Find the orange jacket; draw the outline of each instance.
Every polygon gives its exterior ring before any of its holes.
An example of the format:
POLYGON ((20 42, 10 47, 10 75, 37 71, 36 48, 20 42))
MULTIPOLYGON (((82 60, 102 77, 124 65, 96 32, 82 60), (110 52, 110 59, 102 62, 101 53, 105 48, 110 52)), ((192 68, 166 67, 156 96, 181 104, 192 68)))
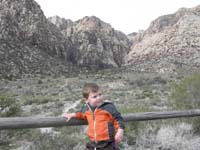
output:
POLYGON ((102 141, 114 141, 114 137, 116 132, 116 129, 120 128, 124 129, 125 126, 124 125, 123 119, 120 114, 115 107, 111 102, 104 102, 103 104, 98 107, 94 109, 93 109, 89 103, 86 103, 81 110, 81 111, 76 112, 76 118, 80 119, 84 119, 88 121, 88 135, 91 141, 97 142, 102 141))

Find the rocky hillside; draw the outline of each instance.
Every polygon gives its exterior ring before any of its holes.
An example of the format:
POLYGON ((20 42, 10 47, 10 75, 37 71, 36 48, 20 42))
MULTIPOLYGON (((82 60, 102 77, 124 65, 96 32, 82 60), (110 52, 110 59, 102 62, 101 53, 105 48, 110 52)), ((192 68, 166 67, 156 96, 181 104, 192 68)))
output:
POLYGON ((53 17, 48 20, 45 16, 39 5, 33 0, 0 0, 0 43, 1 41, 0 50, 0 57, 1 61, 0 68, 0 77, 7 77, 18 76, 25 73, 31 74, 34 73, 53 73, 66 72, 72 67, 76 66, 80 67, 83 66, 91 68, 95 67, 96 68, 119 67, 125 62, 124 58, 128 51, 129 50, 128 39, 123 33, 116 31, 108 24, 95 17, 86 17, 75 22, 57 17, 53 17))
POLYGON ((95 16, 85 17, 75 22, 56 16, 47 19, 40 7, 34 0, 0 0, 0 61, 0 78, 5 77, 10 78, 24 74, 45 73, 45 74, 66 73, 72 68, 79 68, 83 66, 91 69, 96 68, 100 69, 105 68, 127 66, 132 69, 138 71, 175 72, 184 71, 199 70, 200 62, 200 55, 199 51, 200 47, 199 33, 200 29, 200 6, 189 9, 183 8, 172 14, 160 17, 152 22, 150 26, 146 31, 142 31, 127 36, 121 32, 114 30, 110 24, 104 22, 95 16))
POLYGON ((150 27, 145 31, 137 34, 133 41, 133 44, 129 53, 126 58, 126 64, 130 66, 136 70, 141 70, 163 72, 173 72, 184 71, 199 70, 200 64, 200 19, 200 6, 196 6, 198 7, 188 9, 184 8, 179 9, 176 13, 159 17, 151 23, 150 27))
POLYGON ((111 25, 102 21, 98 18, 94 16, 89 17, 85 17, 77 21, 73 22, 70 20, 66 20, 57 16, 48 19, 57 26, 61 30, 63 34, 67 39, 71 39, 73 46, 73 51, 69 52, 70 57, 69 60, 81 66, 85 66, 102 68, 111 67, 120 67, 125 61, 124 59, 129 50, 129 41, 126 35, 121 32, 114 30, 111 25))
POLYGON ((1 70, 0 75, 4 77, 17 76, 24 73, 48 73, 60 71, 66 70, 60 68, 66 68, 66 64, 67 52, 70 47, 70 42, 68 42, 60 32, 58 28, 47 20, 39 6, 35 1, 31 0, 1 0, 0 3, 0 43, 1 41, 0 48, 0 61, 1 59, 0 70, 1 70))

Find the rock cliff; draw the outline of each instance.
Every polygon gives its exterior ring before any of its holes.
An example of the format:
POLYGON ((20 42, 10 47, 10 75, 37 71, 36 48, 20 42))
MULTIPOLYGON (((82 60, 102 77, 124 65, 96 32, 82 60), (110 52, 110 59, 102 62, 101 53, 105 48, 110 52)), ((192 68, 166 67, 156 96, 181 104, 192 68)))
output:
POLYGON ((99 69, 111 67, 117 67, 126 66, 134 70, 140 71, 172 72, 198 70, 200 66, 200 6, 188 9, 184 8, 179 9, 176 13, 162 16, 153 21, 147 30, 131 34, 127 36, 121 32, 113 29, 111 25, 94 16, 87 16, 74 22, 72 20, 58 17, 58 16, 46 18, 39 5, 33 0, 0 0, 0 73, 0 77, 6 77, 19 76, 23 74, 46 73, 44 74, 67 73, 73 67, 79 68, 83 66, 92 69, 99 69))
POLYGON ((77 21, 73 22, 70 20, 66 20, 57 16, 49 18, 50 21, 60 28, 63 34, 67 39, 71 39, 73 45, 73 49, 69 53, 69 60, 75 63, 80 66, 84 66, 101 68, 112 67, 120 67, 125 61, 124 59, 129 50, 129 41, 126 35, 119 31, 114 30, 111 25, 102 21, 98 18, 94 16, 88 17, 87 16, 77 21))
POLYGON ((53 73, 68 72, 69 68, 74 67, 80 68, 80 67, 84 66, 88 68, 96 68, 98 69, 110 67, 120 67, 125 61, 124 59, 129 50, 128 39, 122 32, 116 31, 108 24, 93 16, 91 17, 85 17, 75 22, 58 17, 58 16, 47 19, 40 7, 34 0, 0 0, 0 55, 1 62, 0 67, 0 77, 20 76, 22 74, 45 73, 49 74, 53 73))
MULTIPOLYGON (((1 63, 0 67, 1 73, 0 71, 1 76, 16 76, 20 74, 27 73, 55 72, 59 70, 60 67, 65 68, 66 65, 67 51, 70 47, 70 43, 64 37, 58 28, 47 20, 39 6, 35 1, 31 0, 0 0, 0 43, 1 63)), ((66 69, 61 69, 62 71, 66 69)))
POLYGON ((162 72, 176 72, 181 69, 186 70, 198 69, 200 66, 200 10, 200 6, 188 9, 184 8, 179 9, 176 13, 162 16, 153 21, 147 30, 143 32, 137 34, 133 41, 134 41, 130 51, 126 58, 126 64, 134 69, 139 70, 153 71, 162 72))

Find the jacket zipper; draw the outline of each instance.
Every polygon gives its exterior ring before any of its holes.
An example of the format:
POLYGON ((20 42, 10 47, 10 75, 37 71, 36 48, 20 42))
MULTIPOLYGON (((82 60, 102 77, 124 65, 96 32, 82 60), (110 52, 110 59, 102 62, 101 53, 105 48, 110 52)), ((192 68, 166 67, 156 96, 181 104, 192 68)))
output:
POLYGON ((96 111, 101 105, 95 108, 95 110, 93 112, 92 110, 88 104, 87 103, 88 108, 89 108, 93 115, 93 119, 94 123, 93 125, 94 129, 94 137, 95 143, 97 143, 96 136, 97 138, 96 129, 96 120, 95 113, 96 111))
POLYGON ((93 120, 94 124, 93 122, 94 134, 94 139, 95 143, 97 143, 96 136, 97 136, 96 133, 96 120, 95 113, 97 109, 96 107, 94 111, 92 111, 92 110, 89 105, 89 104, 86 103, 90 111, 92 112, 93 116, 93 120))
POLYGON ((94 133, 95 143, 97 143, 96 136, 97 136, 96 133, 96 117, 95 116, 96 108, 93 113, 93 117, 94 125, 94 133))

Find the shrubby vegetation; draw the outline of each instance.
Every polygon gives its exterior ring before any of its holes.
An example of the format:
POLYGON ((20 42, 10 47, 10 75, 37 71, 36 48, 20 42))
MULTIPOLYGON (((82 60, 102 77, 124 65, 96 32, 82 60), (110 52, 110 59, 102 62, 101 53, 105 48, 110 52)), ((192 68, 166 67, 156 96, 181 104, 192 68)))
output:
POLYGON ((83 142, 86 136, 84 135, 86 134, 81 132, 81 127, 64 127, 62 128, 55 128, 50 132, 43 133, 37 132, 36 137, 31 140, 33 144, 32 148, 35 150, 54 150, 58 149, 69 150, 74 148, 72 147, 81 146, 76 144, 81 143, 85 143, 83 142))
MULTIPOLYGON (((8 96, 4 95, 0 95, 0 117, 9 117, 19 115, 20 111, 21 111, 21 107, 19 103, 17 101, 15 97, 8 96)), ((11 140, 10 140, 13 136, 14 132, 5 130, 0 130, 0 149, 6 150, 10 150, 10 148, 9 144, 11 140)))
POLYGON ((16 98, 8 96, 4 96, 0 95, 0 117, 6 117, 15 116, 21 111, 21 107, 19 103, 17 102, 16 98))
POLYGON ((172 93, 170 98, 172 106, 176 109, 196 109, 200 107, 200 76, 199 74, 197 75, 189 76, 184 78, 177 83, 174 83, 172 93))
MULTIPOLYGON (((197 75, 188 76, 182 79, 177 83, 174 83, 172 88, 172 92, 170 98, 170 105, 171 105, 173 109, 177 110, 191 109, 199 109, 200 107, 200 74, 195 74, 197 75)), ((199 117, 193 117, 195 118, 185 119, 184 122, 186 122, 191 123, 193 126, 193 131, 196 133, 200 133, 200 121, 199 117)))
MULTIPOLYGON (((196 107, 198 93, 194 92, 198 88, 199 82, 196 86, 198 75, 182 79, 172 85, 173 90, 170 91, 171 81, 175 81, 180 78, 155 74, 142 74, 129 71, 125 72, 106 70, 108 71, 83 74, 79 74, 71 77, 38 77, 8 81, 0 81, 1 91, 0 89, 0 94, 3 93, 10 96, 1 96, 0 101, 8 107, 2 106, 3 110, 0 112, 2 116, 14 116, 20 114, 22 116, 32 116, 36 115, 51 116, 61 116, 66 108, 67 111, 76 111, 82 104, 81 87, 86 82, 97 82, 102 88, 105 99, 107 99, 115 103, 117 107, 122 114, 128 113, 143 112, 169 110, 173 107, 174 110, 181 109, 198 108, 196 107), (188 89, 193 90, 193 97, 191 96, 183 96, 188 89), (192 104, 187 100, 189 98, 194 100, 192 104), (23 112, 18 111, 23 107, 23 112), (13 107, 13 103, 16 108, 7 109, 13 107), (190 107, 183 106, 188 104, 190 107), (172 92, 171 96, 169 98, 170 92, 172 92), (166 105, 169 104, 168 98, 170 101, 170 105, 166 105), (20 102, 21 106, 19 106, 18 101, 20 102), (185 101, 181 100, 185 97, 185 101), (183 103, 182 106, 178 103, 183 103), (4 113, 9 110, 9 113, 4 113), (187 87, 189 83, 191 85, 187 87), (78 102, 75 106, 75 102, 78 102)), ((198 122, 196 118, 192 119, 188 118, 186 119, 177 119, 151 121, 132 122, 126 123, 125 135, 123 143, 120 144, 121 149, 128 150, 133 150, 158 149, 162 150, 167 149, 176 149, 184 147, 184 141, 190 146, 193 146, 186 140, 194 140, 199 141, 198 136, 196 138, 194 133, 199 133, 194 120, 198 122), (176 142, 172 143, 167 142, 169 134, 170 132, 170 139, 172 139, 176 142), (187 134, 185 131, 191 124, 192 121, 194 128, 189 128, 187 134), (176 132, 180 127, 184 128, 176 132), (183 139, 183 142, 178 141, 183 139), (184 125, 180 125, 182 122, 184 125)), ((47 132, 43 132, 41 129, 7 130, 1 131, 1 135, 5 140, 0 141, 0 149, 19 150, 37 150, 70 149, 75 150, 84 149, 85 142, 87 141, 86 132, 85 134, 86 128, 82 126, 76 127, 51 128, 53 129, 47 132)), ((195 147, 199 146, 197 143, 195 147)), ((192 150, 196 150, 194 147, 192 150)))

